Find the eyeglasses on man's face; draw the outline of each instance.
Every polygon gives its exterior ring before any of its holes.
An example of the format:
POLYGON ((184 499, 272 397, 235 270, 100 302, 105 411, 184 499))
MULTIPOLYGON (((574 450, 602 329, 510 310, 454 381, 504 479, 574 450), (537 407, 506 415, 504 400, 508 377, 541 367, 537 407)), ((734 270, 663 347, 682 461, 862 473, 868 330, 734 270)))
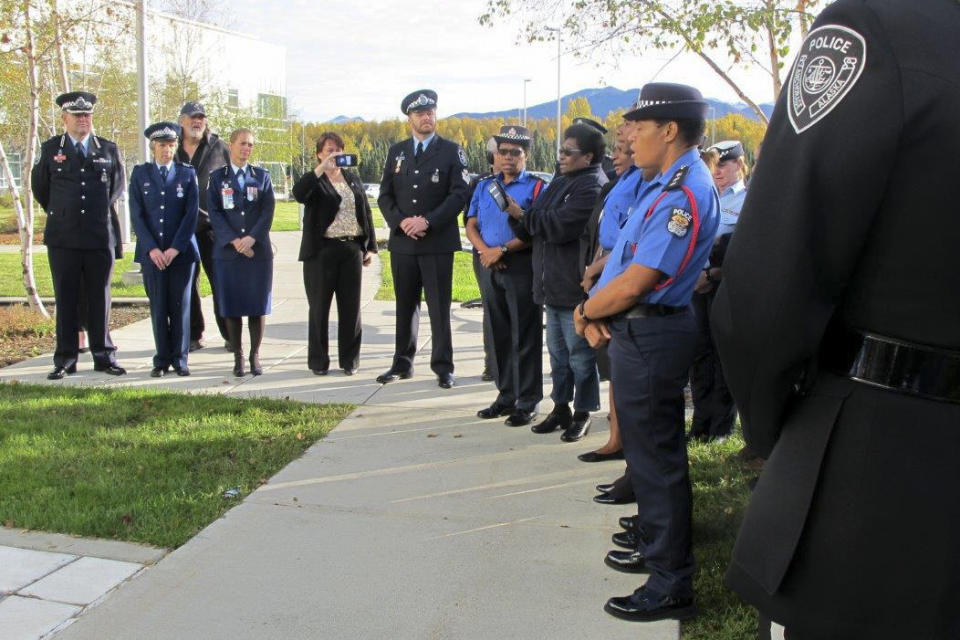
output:
POLYGON ((577 155, 582 153, 582 151, 578 149, 574 148, 566 147, 562 147, 559 149, 559 153, 564 156, 572 156, 577 155))
POLYGON ((502 156, 509 156, 513 157, 518 158, 523 154, 523 150, 519 148, 499 148, 498 153, 502 156))

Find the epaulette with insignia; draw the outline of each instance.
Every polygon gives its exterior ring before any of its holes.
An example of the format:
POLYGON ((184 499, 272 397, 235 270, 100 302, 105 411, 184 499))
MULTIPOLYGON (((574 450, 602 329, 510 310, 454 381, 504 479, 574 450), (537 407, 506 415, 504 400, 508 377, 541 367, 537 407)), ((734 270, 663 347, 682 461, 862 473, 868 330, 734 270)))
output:
POLYGON ((683 184, 689 170, 689 165, 680 167, 664 188, 664 191, 674 190, 680 188, 683 184))
POLYGON ((181 166, 189 168, 193 168, 193 166, 189 163, 178 160, 175 160, 175 164, 178 166, 181 166))

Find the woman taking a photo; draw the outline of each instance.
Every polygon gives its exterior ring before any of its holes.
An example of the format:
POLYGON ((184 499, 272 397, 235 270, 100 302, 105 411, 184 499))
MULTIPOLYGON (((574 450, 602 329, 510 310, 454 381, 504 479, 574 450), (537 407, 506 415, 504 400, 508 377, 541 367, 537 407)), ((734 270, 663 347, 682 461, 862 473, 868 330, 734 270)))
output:
POLYGON ((274 214, 275 200, 269 173, 264 169, 251 166, 247 163, 254 147, 254 135, 249 129, 239 128, 230 135, 230 164, 211 173, 208 188, 209 215, 215 238, 214 254, 217 303, 226 324, 229 340, 235 356, 234 375, 238 377, 245 375, 242 342, 242 316, 248 317, 250 340, 250 371, 254 376, 263 374, 258 354, 264 331, 264 316, 270 314, 273 267, 273 253, 269 233, 274 214))
POLYGON ((304 282, 309 306, 308 367, 317 375, 326 375, 329 369, 328 326, 331 301, 336 296, 338 315, 338 349, 339 365, 345 375, 353 375, 358 367, 361 342, 360 297, 363 266, 368 266, 377 248, 370 207, 360 178, 350 170, 337 166, 337 158, 343 155, 344 143, 339 134, 328 132, 321 135, 316 144, 317 166, 298 180, 292 190, 295 199, 304 205, 303 232, 299 258, 303 263, 304 282))

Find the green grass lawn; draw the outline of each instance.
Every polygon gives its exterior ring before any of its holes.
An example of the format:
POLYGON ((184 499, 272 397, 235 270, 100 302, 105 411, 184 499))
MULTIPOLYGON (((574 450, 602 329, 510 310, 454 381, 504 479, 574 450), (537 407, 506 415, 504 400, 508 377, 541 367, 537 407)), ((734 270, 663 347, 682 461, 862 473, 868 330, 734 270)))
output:
MULTIPOLYGON (((20 253, 0 253, 0 296, 25 296, 22 281, 20 259, 20 253)), ((111 291, 114 297, 145 297, 146 293, 142 285, 127 285, 122 282, 122 274, 139 266, 133 264, 133 253, 128 251, 124 258, 115 262, 111 291)), ((41 296, 53 296, 53 288, 47 253, 34 253, 34 273, 39 291, 41 296)), ((201 270, 200 281, 201 293, 204 297, 211 294, 210 286, 205 274, 201 270)))
POLYGON ((735 594, 724 587, 722 580, 729 563, 737 531, 744 514, 749 497, 748 480, 756 474, 745 470, 735 456, 744 443, 738 434, 721 444, 692 443, 688 448, 693 492, 693 531, 694 551, 698 570, 694 578, 695 595, 700 613, 697 618, 682 625, 682 640, 738 640, 755 637, 757 628, 757 617, 755 611, 743 604, 735 594))
POLYGON ((88 389, 0 383, 0 523, 16 527, 147 543, 167 547, 178 547, 235 504, 338 424, 353 408, 349 405, 316 405, 268 399, 248 399, 129 390, 88 389), (234 487, 241 492, 237 498, 223 498, 223 492, 234 487))
MULTIPOLYGON (((459 302, 475 299, 480 297, 479 287, 474 276, 472 264, 472 254, 458 250, 454 255, 454 265, 452 295, 452 301, 459 302)), ((381 273, 382 279, 380 287, 375 297, 378 300, 395 300, 389 250, 381 249, 378 254, 381 261, 381 273)))
MULTIPOLYGON (((271 231, 299 231, 299 203, 293 200, 288 201, 278 201, 276 204, 274 218, 271 231)), ((375 200, 369 200, 372 211, 372 216, 375 228, 380 228, 384 226, 383 218, 377 205, 375 200)))

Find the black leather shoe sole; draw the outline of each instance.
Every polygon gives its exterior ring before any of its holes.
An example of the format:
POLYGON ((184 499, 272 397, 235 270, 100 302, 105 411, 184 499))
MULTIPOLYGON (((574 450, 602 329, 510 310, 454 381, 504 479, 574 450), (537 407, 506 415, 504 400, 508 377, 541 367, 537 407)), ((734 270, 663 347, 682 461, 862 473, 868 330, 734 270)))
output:
POLYGON ((117 376, 126 374, 126 370, 124 368, 114 365, 102 367, 94 367, 94 371, 105 373, 111 375, 117 376))
POLYGON ((598 492, 603 493, 608 493, 616 487, 616 483, 609 483, 605 484, 598 484, 595 488, 598 492))
POLYGON ((638 540, 636 534, 632 531, 625 531, 627 530, 613 534, 611 537, 612 542, 619 547, 633 551, 633 550, 637 550, 638 544, 638 540))
POLYGON ((600 504, 609 505, 619 505, 628 504, 636 502, 636 498, 634 497, 611 496, 610 494, 601 493, 593 498, 594 501, 600 504))
POLYGON ((510 415, 515 411, 515 407, 506 406, 502 406, 494 404, 478 411, 476 415, 482 419, 493 419, 510 415))
POLYGON ((59 380, 63 378, 67 375, 71 375, 76 373, 76 368, 77 367, 73 366, 68 368, 56 367, 46 376, 48 380, 59 380))
POLYGON ((412 372, 397 372, 389 371, 383 374, 382 374, 376 378, 376 383, 385 384, 398 380, 411 378, 413 374, 412 372))
POLYGON ((566 429, 569 425, 569 421, 560 420, 551 414, 544 421, 530 428, 533 433, 542 434, 550 433, 559 429, 566 429))
POLYGON ((632 611, 628 608, 622 608, 611 604, 612 599, 604 605, 604 610, 611 615, 624 620, 640 622, 648 622, 667 619, 673 619, 682 621, 694 618, 698 612, 696 606, 692 604, 679 606, 672 606, 632 611))
POLYGON ((636 528, 636 521, 634 516, 630 516, 628 517, 620 517, 618 521, 619 526, 626 531, 634 531, 636 528))
POLYGON ((596 451, 591 451, 578 455, 578 459, 584 462, 590 463, 607 461, 612 460, 621 460, 625 458, 622 450, 611 453, 599 453, 596 451))
POLYGON ((510 415, 504 423, 506 426, 515 427, 525 426, 534 420, 538 413, 534 411, 529 411, 517 410, 510 415))
POLYGON ((151 377, 158 378, 165 376, 167 371, 163 368, 156 367, 151 370, 150 375, 151 377))
POLYGON ((591 420, 587 419, 586 421, 575 421, 569 426, 565 430, 560 439, 565 442, 575 442, 580 440, 588 434, 591 426, 591 420))
POLYGON ((626 558, 635 556, 628 551, 609 551, 604 559, 604 563, 611 568, 618 571, 626 573, 648 573, 641 555, 639 560, 629 560, 626 558), (622 556, 623 560, 616 559, 622 556))
POLYGON ((455 378, 451 375, 443 375, 438 377, 438 386, 441 388, 448 389, 452 388, 455 384, 455 378))

